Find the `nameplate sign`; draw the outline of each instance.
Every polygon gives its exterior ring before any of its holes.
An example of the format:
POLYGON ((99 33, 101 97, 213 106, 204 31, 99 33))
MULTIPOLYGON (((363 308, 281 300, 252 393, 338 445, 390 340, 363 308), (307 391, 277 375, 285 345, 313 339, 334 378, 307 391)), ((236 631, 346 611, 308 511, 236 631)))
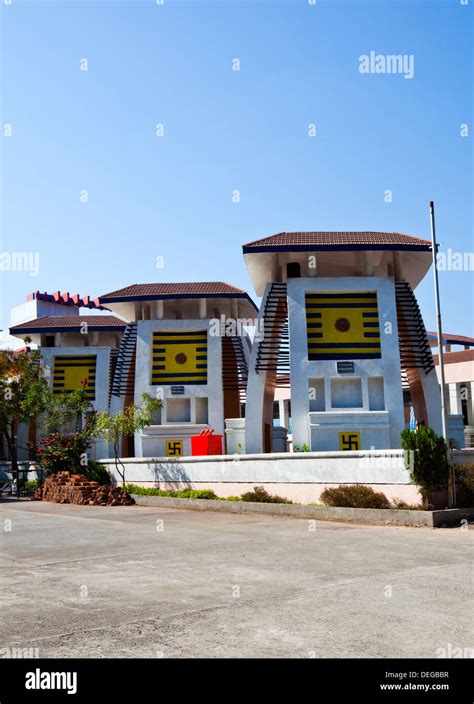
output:
POLYGON ((337 372, 342 374, 343 373, 345 374, 350 373, 354 373, 354 362, 350 361, 339 361, 341 362, 337 362, 337 372))
POLYGON ((171 386, 171 394, 174 395, 183 395, 184 393, 184 386, 171 386))

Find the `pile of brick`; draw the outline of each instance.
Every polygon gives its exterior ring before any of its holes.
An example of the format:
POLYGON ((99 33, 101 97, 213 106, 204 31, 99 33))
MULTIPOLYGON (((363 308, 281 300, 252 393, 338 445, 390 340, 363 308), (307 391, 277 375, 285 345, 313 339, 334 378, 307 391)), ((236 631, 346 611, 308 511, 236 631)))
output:
POLYGON ((87 480, 85 476, 78 474, 71 474, 67 471, 63 471, 47 478, 42 485, 35 493, 35 499, 59 503, 71 503, 83 505, 131 505, 135 503, 131 496, 122 489, 111 485, 100 485, 96 482, 87 480))

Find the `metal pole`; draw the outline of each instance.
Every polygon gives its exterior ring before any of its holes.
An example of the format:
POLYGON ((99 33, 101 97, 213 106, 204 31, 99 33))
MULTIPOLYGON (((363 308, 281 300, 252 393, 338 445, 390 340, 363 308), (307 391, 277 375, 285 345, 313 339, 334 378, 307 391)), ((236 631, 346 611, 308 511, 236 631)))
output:
MULTIPOLYGON (((435 225, 434 202, 430 200, 430 216, 432 243, 432 251, 436 310, 437 326, 438 355, 440 376, 441 403, 442 423, 442 433, 449 450, 449 444, 447 422, 447 413, 444 366, 444 357, 440 301, 437 262, 436 258, 437 254, 436 232, 435 225)), ((453 500, 453 504, 455 504, 455 486, 454 467, 453 470, 452 482, 453 500)))

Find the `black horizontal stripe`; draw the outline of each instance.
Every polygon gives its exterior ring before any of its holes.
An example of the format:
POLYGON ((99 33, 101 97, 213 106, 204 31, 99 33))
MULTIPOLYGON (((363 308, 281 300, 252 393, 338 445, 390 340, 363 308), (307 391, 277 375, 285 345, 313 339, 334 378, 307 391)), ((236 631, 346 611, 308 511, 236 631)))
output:
POLYGON ((364 328, 375 327, 379 328, 379 324, 378 321, 376 322, 363 322, 363 326, 364 328))
POLYGON ((355 349, 360 348, 380 348, 380 343, 364 343, 366 342, 358 343, 351 342, 345 343, 323 343, 309 343, 310 348, 320 348, 318 349, 327 348, 342 349, 346 348, 351 348, 355 349))
POLYGON ((199 369, 207 369, 207 364, 196 364, 196 368, 199 369))
POLYGON ((308 319, 319 319, 323 316, 322 315, 321 313, 309 312, 307 309, 307 314, 306 314, 308 319))
POLYGON ((323 333, 312 333, 308 332, 308 336, 307 334, 308 339, 317 338, 319 339, 324 337, 323 333))
POLYGON ((207 361, 207 355, 196 355, 196 360, 205 361, 207 361))
POLYGON ((310 361, 327 360, 340 360, 371 359, 376 359, 381 358, 381 354, 377 353, 365 353, 351 354, 341 353, 336 356, 332 353, 315 353, 307 355, 310 361))
POLYGON ((207 337, 207 331, 178 331, 174 332, 170 331, 153 331, 153 337, 163 337, 192 336, 196 336, 207 337))
POLYGON ((181 373, 160 373, 151 375, 155 378, 186 378, 191 377, 204 378, 208 375, 204 372, 183 372, 181 373))
POLYGON ((95 369, 96 368, 96 364, 86 364, 79 362, 73 362, 71 363, 59 364, 55 364, 54 366, 54 370, 57 371, 61 371, 71 367, 82 367, 86 368, 95 369))
POLYGON ((371 318, 378 317, 378 313, 376 312, 363 312, 362 315, 362 317, 367 318, 371 318))
MULTIPOLYGON (((156 380, 152 379, 152 385, 176 385, 176 380, 169 380, 164 379, 156 380)), ((207 385, 207 380, 202 381, 200 380, 187 380, 182 383, 187 386, 196 385, 207 385)))
POLYGON ((306 293, 306 299, 334 298, 343 299, 349 299, 372 298, 376 298, 376 292, 344 293, 306 293))
POLYGON ((364 338, 379 338, 380 336, 380 332, 378 331, 376 332, 365 332, 364 334, 364 338))
POLYGON ((344 303, 322 303, 308 304, 306 309, 311 309, 315 308, 320 309, 346 309, 351 308, 355 309, 376 308, 377 306, 377 302, 373 302, 348 303, 342 302, 344 303))
POLYGON ((58 355, 54 357, 55 362, 74 361, 82 361, 86 362, 95 363, 96 359, 96 355, 74 355, 60 356, 58 355))
MULTIPOLYGON (((195 344, 202 344, 203 340, 201 339, 178 340, 166 339, 160 339, 159 342, 160 345, 182 345, 180 346, 195 344)), ((158 351, 162 351, 161 348, 160 350, 156 350, 158 351)))
POLYGON ((322 323, 308 323, 307 326, 308 329, 317 328, 322 328, 322 323))

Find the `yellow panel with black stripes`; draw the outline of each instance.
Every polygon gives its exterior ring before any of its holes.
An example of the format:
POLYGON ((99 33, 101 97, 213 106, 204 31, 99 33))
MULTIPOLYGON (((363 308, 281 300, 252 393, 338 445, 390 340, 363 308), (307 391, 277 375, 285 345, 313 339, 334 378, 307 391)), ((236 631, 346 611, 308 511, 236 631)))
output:
POLYGON ((178 331, 174 332, 166 331, 154 332, 153 333, 152 350, 152 384, 157 385, 184 384, 190 385, 207 384, 207 331, 189 332, 178 331))
POLYGON ((67 355, 67 356, 54 356, 53 383, 53 394, 71 393, 73 391, 83 388, 82 383, 87 380, 86 390, 88 399, 92 401, 95 400, 96 377, 96 355, 67 355))
POLYGON ((305 299, 307 328, 308 352, 308 360, 376 359, 381 357, 380 332, 376 292, 312 293, 306 293, 305 299))

